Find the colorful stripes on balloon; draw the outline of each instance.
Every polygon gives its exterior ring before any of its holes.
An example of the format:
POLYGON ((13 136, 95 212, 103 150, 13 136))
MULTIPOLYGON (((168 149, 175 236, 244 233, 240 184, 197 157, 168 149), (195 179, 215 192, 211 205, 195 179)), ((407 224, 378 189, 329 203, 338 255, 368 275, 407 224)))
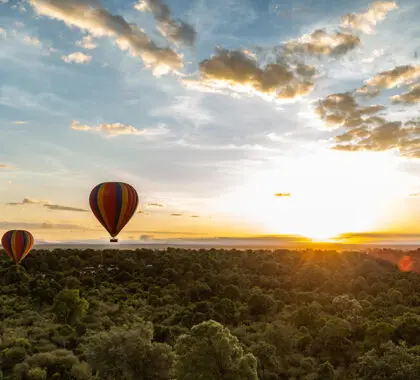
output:
POLYGON ((34 243, 34 239, 31 233, 27 231, 23 230, 12 230, 5 233, 2 238, 2 245, 6 252, 13 261, 18 264, 25 258, 32 248, 34 243))
POLYGON ((98 185, 92 190, 89 199, 91 209, 95 216, 102 225, 109 233, 113 237, 117 236, 119 233, 129 221, 135 212, 139 203, 137 191, 130 185, 120 182, 106 182, 98 185))

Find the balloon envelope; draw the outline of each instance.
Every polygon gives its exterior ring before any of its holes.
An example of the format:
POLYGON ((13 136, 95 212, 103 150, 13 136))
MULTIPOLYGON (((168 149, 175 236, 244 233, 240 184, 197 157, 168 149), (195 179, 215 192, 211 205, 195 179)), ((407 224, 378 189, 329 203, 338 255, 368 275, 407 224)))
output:
MULTIPOLYGON (((128 222, 136 211, 139 202, 137 192, 131 185, 120 182, 106 182, 98 185, 91 191, 89 200, 92 211, 97 219, 113 238, 115 238, 128 222)), ((116 239, 111 239, 112 243, 116 241, 116 239)))
POLYGON ((2 245, 6 252, 13 261, 18 264, 25 258, 32 248, 34 243, 34 239, 31 233, 27 231, 23 230, 10 230, 3 235, 2 240, 2 245))

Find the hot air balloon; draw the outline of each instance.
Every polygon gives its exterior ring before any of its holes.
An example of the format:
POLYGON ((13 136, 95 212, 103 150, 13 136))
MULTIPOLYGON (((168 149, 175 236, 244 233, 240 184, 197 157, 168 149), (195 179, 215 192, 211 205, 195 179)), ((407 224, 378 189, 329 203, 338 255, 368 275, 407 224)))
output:
POLYGON ((139 202, 137 192, 131 185, 120 182, 104 182, 94 187, 90 194, 89 200, 92 211, 97 219, 108 232, 112 238, 109 242, 116 242, 119 241, 115 238, 128 222, 136 211, 139 202))
POLYGON ((23 230, 10 230, 3 235, 2 240, 2 245, 6 252, 9 256, 16 264, 20 264, 22 260, 26 257, 32 248, 34 243, 34 239, 31 233, 27 231, 23 230))

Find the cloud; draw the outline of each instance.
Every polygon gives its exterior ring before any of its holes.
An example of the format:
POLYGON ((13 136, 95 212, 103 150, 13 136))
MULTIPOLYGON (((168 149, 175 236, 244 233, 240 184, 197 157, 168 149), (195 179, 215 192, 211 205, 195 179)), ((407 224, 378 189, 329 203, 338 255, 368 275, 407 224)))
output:
POLYGON ((44 208, 45 207, 51 210, 69 211, 80 212, 88 212, 88 210, 79 208, 72 207, 60 205, 50 204, 44 204, 44 208))
POLYGON ((161 34, 167 38, 170 41, 176 44, 180 43, 191 46, 195 46, 196 36, 196 32, 191 25, 181 20, 176 20, 173 18, 169 7, 160 0, 141 0, 133 7, 140 11, 148 11, 153 14, 157 22, 157 28, 161 34))
POLYGON ((171 216, 177 217, 182 216, 184 215, 180 213, 172 213, 171 216))
POLYGON ((420 240, 420 234, 412 233, 405 233, 383 232, 360 232, 356 233, 344 233, 337 236, 334 240, 349 240, 356 239, 356 240, 360 239, 383 240, 395 241, 402 240, 409 240, 411 239, 420 240))
POLYGON ((401 103, 409 105, 409 104, 413 104, 420 103, 420 83, 411 86, 409 91, 400 95, 396 95, 391 98, 393 104, 394 103, 401 103))
POLYGON ((36 37, 29 36, 25 35, 23 38, 24 43, 30 45, 36 46, 40 46, 41 45, 41 41, 36 37))
POLYGON ((299 66, 295 72, 291 66, 284 64, 269 64, 263 68, 260 68, 256 59, 240 50, 235 51, 231 51, 217 47, 215 54, 210 58, 199 63, 200 83, 211 88, 225 87, 241 91, 250 91, 263 96, 275 96, 282 99, 292 99, 298 96, 306 95, 312 91, 313 85, 310 81, 305 80, 303 76, 308 76, 311 72, 310 66, 299 66))
POLYGON ((351 92, 340 93, 332 94, 323 99, 318 101, 316 109, 316 113, 323 119, 328 127, 337 127, 341 126, 348 127, 358 127, 364 124, 376 125, 384 122, 384 119, 374 116, 370 116, 385 109, 385 107, 380 105, 373 105, 365 107, 359 106, 351 92))
POLYGON ((340 143, 345 142, 347 144, 337 144, 333 149, 352 151, 384 151, 394 149, 398 149, 402 156, 411 157, 420 157, 420 139, 418 138, 420 131, 419 127, 404 126, 401 122, 386 122, 378 127, 371 129, 361 127, 350 131, 336 138, 336 142, 340 143))
POLYGON ((27 198, 25 198, 20 202, 12 202, 6 203, 6 205, 15 206, 29 204, 48 204, 48 201, 43 201, 35 200, 27 198))
POLYGON ((163 208, 164 206, 163 204, 159 203, 147 203, 147 206, 152 207, 158 207, 163 208))
POLYGON ((153 128, 147 128, 139 130, 134 127, 130 125, 125 125, 121 123, 103 123, 96 126, 90 126, 85 124, 81 124, 77 121, 72 121, 71 126, 72 130, 91 132, 96 132, 103 133, 110 136, 127 135, 139 135, 150 138, 167 134, 170 130, 163 125, 153 128))
POLYGON ((0 164, 0 169, 2 169, 9 170, 15 168, 7 164, 0 164))
POLYGON ((93 37, 89 35, 82 37, 82 40, 76 41, 76 45, 85 49, 91 50, 96 48, 97 46, 98 45, 93 42, 93 37))
POLYGON ((6 205, 13 206, 17 206, 31 204, 36 204, 41 205, 51 210, 64 211, 84 212, 88 212, 88 210, 67 206, 52 204, 51 203, 47 201, 35 200, 27 198, 25 198, 20 202, 10 202, 6 203, 6 205))
POLYGON ((257 54, 248 49, 238 50, 228 50, 218 47, 213 56, 199 63, 199 69, 200 77, 198 81, 184 80, 184 84, 206 91, 224 93, 223 89, 227 89, 237 93, 244 93, 260 95, 267 100, 282 100, 293 99, 309 95, 314 89, 315 85, 314 80, 319 74, 315 67, 306 63, 322 57, 339 58, 358 47, 362 44, 359 36, 351 32, 344 32, 340 30, 327 31, 326 29, 317 29, 296 39, 291 39, 277 46, 269 48, 256 48, 257 54), (261 66, 262 61, 274 62, 261 66))
POLYGON ((361 43, 360 38, 354 34, 337 31, 330 33, 322 29, 317 29, 310 34, 306 34, 297 39, 286 42, 283 47, 286 54, 303 54, 310 55, 333 56, 338 56, 343 55, 359 46, 361 43))
POLYGON ((316 112, 328 127, 345 127, 346 131, 340 135, 335 136, 332 148, 336 150, 353 151, 382 151, 398 149, 402 156, 411 157, 420 157, 420 125, 416 120, 411 120, 404 123, 400 121, 390 121, 376 113, 385 110, 385 107, 381 105, 373 105, 365 107, 359 105, 355 99, 351 92, 330 95, 317 102, 316 112))
POLYGON ((197 215, 193 215, 189 217, 193 218, 198 218, 201 216, 197 215))
POLYGON ((67 62, 65 63, 70 63, 85 64, 90 62, 92 58, 92 56, 87 55, 82 52, 75 52, 61 57, 63 61, 67 62))
POLYGON ((29 0, 31 5, 38 14, 63 21, 69 26, 74 26, 87 31, 93 36, 98 37, 107 37, 114 38, 117 45, 121 50, 127 50, 134 56, 140 57, 146 67, 153 70, 154 75, 158 76, 173 71, 177 71, 183 67, 183 57, 171 49, 158 47, 141 28, 134 24, 130 24, 121 16, 112 14, 100 5, 99 1, 95 0, 29 0))
POLYGON ((26 229, 30 230, 43 229, 59 229, 70 230, 74 229, 81 230, 89 230, 84 227, 79 225, 67 224, 58 224, 46 223, 20 222, 0 221, 0 229, 6 229, 4 230, 13 229, 26 229))
POLYGON ((420 197, 420 193, 412 193, 408 195, 410 196, 408 197, 420 197))
POLYGON ((365 33, 370 34, 374 33, 374 28, 378 22, 384 20, 388 12, 398 8, 397 3, 393 1, 385 2, 377 1, 373 2, 365 12, 357 14, 353 13, 344 15, 341 20, 341 27, 345 29, 351 29, 360 31, 365 33))
POLYGON ((29 121, 16 120, 18 121, 13 121, 13 124, 21 125, 29 123, 27 122, 29 121))
POLYGON ((277 193, 273 195, 276 197, 291 197, 291 194, 289 193, 277 193))
POLYGON ((366 81, 366 86, 380 88, 390 89, 403 84, 410 83, 417 78, 420 77, 420 65, 403 65, 390 70, 385 71, 378 74, 366 81))
MULTIPOLYGON (((226 237, 194 238, 176 238, 152 239, 157 243, 187 245, 220 246, 218 247, 224 246, 228 247, 237 246, 273 247, 283 244, 294 244, 305 243, 303 244, 311 243, 311 240, 302 236, 296 235, 269 235, 265 236, 237 237, 226 237)), ((168 233, 168 235, 176 234, 185 235, 199 235, 196 233, 187 233, 182 232, 178 233, 168 233)), ((164 232, 156 231, 156 233, 162 235, 167 234, 164 232)))
POLYGON ((141 234, 143 235, 140 235, 139 240, 144 241, 148 241, 153 239, 154 237, 154 235, 145 234, 141 234))

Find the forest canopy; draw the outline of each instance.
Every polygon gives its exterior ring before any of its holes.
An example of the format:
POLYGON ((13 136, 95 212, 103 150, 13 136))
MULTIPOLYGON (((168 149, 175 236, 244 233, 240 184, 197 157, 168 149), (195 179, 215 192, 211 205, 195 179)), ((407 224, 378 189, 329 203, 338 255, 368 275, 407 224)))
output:
POLYGON ((420 372, 420 274, 402 270, 394 263, 359 252, 264 250, 193 250, 169 248, 165 250, 138 249, 134 250, 33 250, 20 265, 15 265, 4 252, 0 253, 0 379, 10 380, 75 379, 167 380, 220 379, 235 380, 316 379, 418 379, 420 372))

